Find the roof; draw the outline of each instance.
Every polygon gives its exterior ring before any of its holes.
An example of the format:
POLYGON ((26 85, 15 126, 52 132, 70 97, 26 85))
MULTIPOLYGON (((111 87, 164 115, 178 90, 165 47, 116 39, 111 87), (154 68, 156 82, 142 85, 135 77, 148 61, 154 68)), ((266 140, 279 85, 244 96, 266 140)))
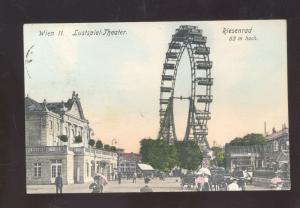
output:
POLYGON ((72 97, 66 102, 63 101, 59 102, 46 102, 46 100, 45 100, 41 103, 38 102, 28 97, 25 98, 25 109, 28 113, 29 110, 30 112, 37 111, 48 111, 48 110, 57 114, 63 114, 63 113, 71 110, 74 103, 77 104, 80 118, 85 120, 85 119, 81 105, 80 100, 78 97, 78 94, 75 94, 75 92, 73 92, 72 97))
POLYGON ((266 138, 268 141, 273 140, 286 136, 288 136, 289 133, 288 128, 283 128, 283 129, 272 133, 272 134, 266 136, 266 138))
POLYGON ((226 144, 225 147, 225 153, 228 154, 256 154, 256 153, 260 154, 264 152, 264 146, 263 144, 251 145, 234 145, 226 144))
POLYGON ((26 97, 25 100, 25 111, 35 112, 40 111, 45 111, 46 109, 44 105, 28 97, 26 97))
POLYGON ((138 167, 142 170, 154 170, 152 166, 147 164, 140 163, 139 165, 138 163, 138 167))

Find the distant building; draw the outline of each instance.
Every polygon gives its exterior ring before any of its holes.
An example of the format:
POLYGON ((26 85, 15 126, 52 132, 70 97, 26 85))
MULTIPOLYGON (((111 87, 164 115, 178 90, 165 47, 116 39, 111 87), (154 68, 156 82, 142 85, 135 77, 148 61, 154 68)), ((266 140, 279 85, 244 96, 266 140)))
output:
POLYGON ((28 97, 25 98, 25 123, 26 157, 26 182, 28 185, 33 184, 47 184, 54 183, 55 177, 61 172, 64 184, 77 183, 82 183, 91 181, 95 172, 101 172, 110 178, 112 170, 117 167, 117 154, 109 151, 99 150, 89 147, 88 142, 90 138, 91 129, 88 120, 85 118, 78 94, 73 93, 72 96, 67 102, 48 102, 45 100, 40 103, 28 97), (68 138, 68 142, 64 142, 59 138, 63 135, 68 138), (75 138, 81 138, 81 142, 75 142, 75 138))
POLYGON ((155 172, 154 168, 150 165, 148 164, 140 163, 138 164, 137 165, 137 169, 138 175, 145 177, 152 177, 150 178, 154 177, 154 172, 155 172))
POLYGON ((267 142, 265 146, 265 166, 269 168, 273 168, 275 170, 280 168, 284 168, 281 166, 289 166, 289 160, 290 162, 289 155, 289 134, 288 129, 284 124, 281 130, 277 131, 273 127, 272 133, 266 136, 267 142))
POLYGON ((139 154, 133 153, 129 153, 119 152, 118 155, 119 153, 118 167, 118 171, 122 173, 122 175, 127 175, 127 174, 131 175, 135 172, 137 171, 137 165, 141 160, 141 155, 139 154))
POLYGON ((250 170, 254 170, 258 168, 262 168, 264 166, 263 161, 264 163, 264 146, 262 145, 255 145, 241 146, 226 144, 225 147, 225 169, 231 172, 235 170, 242 170, 246 169, 250 170))
POLYGON ((285 165, 285 169, 289 168, 289 136, 288 129, 284 124, 283 127, 279 132, 273 129, 272 133, 266 136, 267 143, 260 145, 254 145, 242 146, 226 144, 225 147, 225 165, 227 170, 229 171, 246 169, 251 170, 262 168, 271 168, 275 171, 285 165))

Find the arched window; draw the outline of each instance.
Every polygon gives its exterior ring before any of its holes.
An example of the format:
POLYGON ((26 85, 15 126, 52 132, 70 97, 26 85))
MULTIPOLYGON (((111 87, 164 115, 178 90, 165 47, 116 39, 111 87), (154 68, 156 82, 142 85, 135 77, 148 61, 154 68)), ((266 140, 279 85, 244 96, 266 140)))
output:
POLYGON ((50 119, 49 126, 50 124, 50 128, 52 131, 53 127, 53 123, 50 119))

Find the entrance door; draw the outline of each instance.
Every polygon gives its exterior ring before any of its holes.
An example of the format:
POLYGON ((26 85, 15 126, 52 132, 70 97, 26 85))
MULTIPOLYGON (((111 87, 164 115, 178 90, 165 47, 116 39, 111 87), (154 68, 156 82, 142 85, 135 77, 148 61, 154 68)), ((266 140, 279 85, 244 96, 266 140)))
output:
POLYGON ((53 162, 52 160, 51 169, 51 183, 55 183, 55 179, 58 175, 58 174, 62 175, 62 164, 61 160, 54 160, 53 162))

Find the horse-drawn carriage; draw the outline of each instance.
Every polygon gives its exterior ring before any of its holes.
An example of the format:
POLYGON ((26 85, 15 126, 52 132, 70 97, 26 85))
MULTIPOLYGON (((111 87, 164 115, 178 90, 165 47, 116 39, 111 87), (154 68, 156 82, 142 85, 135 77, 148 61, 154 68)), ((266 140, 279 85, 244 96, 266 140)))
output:
POLYGON ((227 175, 224 169, 225 168, 213 168, 209 171, 211 171, 211 183, 212 187, 211 188, 215 191, 226 191, 227 189, 228 182, 229 182, 227 177, 225 176, 227 175))
POLYGON ((195 190, 196 188, 195 180, 197 176, 196 175, 191 173, 188 173, 181 176, 181 186, 183 190, 195 190))

